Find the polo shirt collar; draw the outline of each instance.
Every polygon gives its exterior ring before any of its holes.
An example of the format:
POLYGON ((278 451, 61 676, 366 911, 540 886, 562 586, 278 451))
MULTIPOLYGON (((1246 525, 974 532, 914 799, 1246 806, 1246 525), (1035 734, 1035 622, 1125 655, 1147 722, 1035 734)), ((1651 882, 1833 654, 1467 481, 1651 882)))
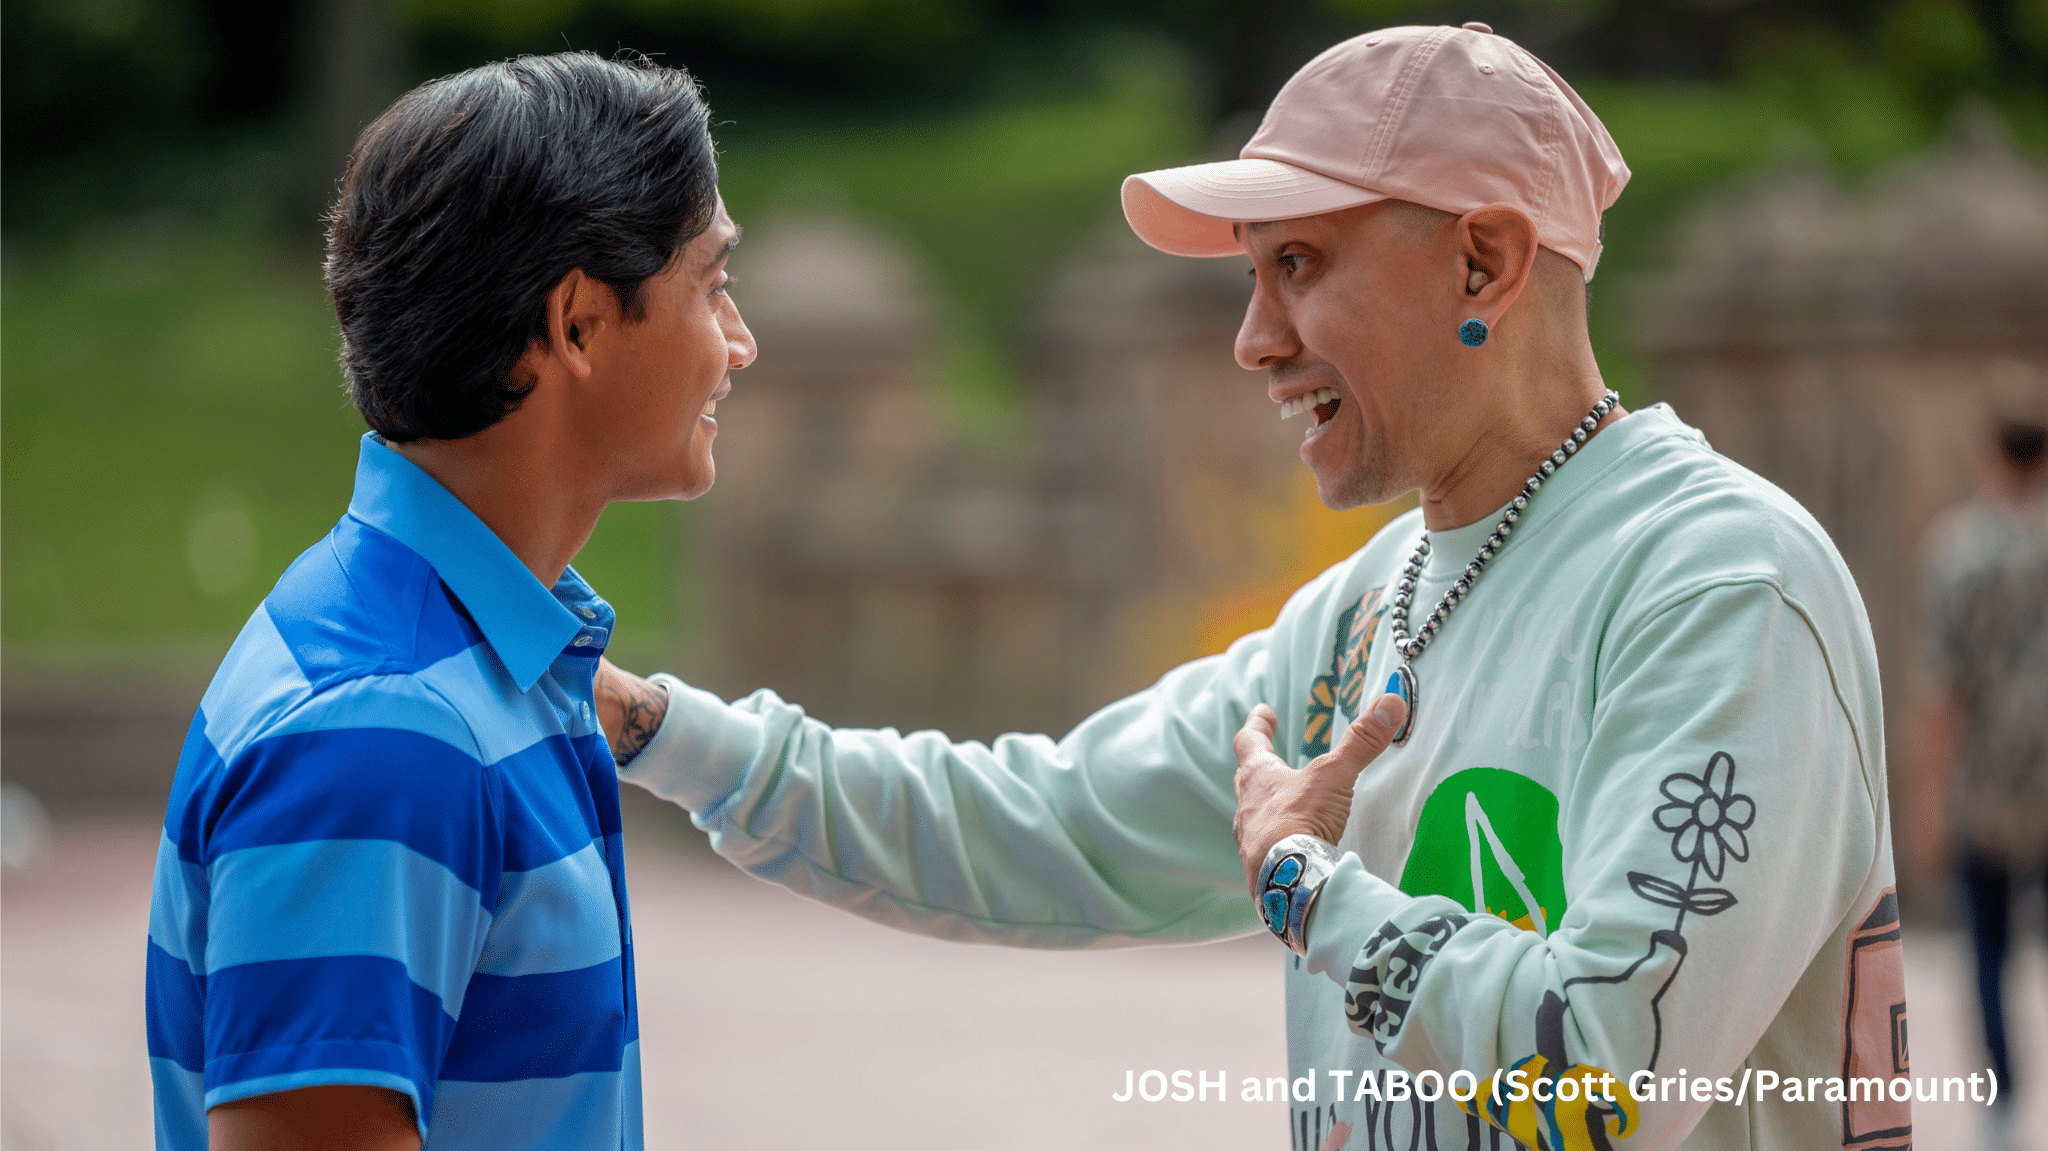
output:
MULTIPOLYGON (((425 559, 464 607, 523 693, 530 689, 583 628, 581 622, 471 510, 431 476, 371 432, 363 435, 350 516, 392 537, 425 559)), ((572 572, 563 577, 576 583, 571 590, 589 594, 572 572)))

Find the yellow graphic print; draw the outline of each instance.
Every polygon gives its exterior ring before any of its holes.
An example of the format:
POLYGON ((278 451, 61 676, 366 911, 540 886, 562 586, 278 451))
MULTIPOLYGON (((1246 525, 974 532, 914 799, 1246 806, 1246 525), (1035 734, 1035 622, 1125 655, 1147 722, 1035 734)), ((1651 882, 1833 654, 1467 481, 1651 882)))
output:
POLYGON ((1338 649, 1335 672, 1338 683, 1337 702, 1347 714, 1357 716, 1364 691, 1365 667, 1378 626, 1384 613, 1380 611, 1381 589, 1373 589, 1366 593, 1355 608, 1348 628, 1340 629, 1339 633, 1343 640, 1338 649))
POLYGON ((1313 758, 1326 752, 1331 742, 1330 726, 1333 720, 1334 706, 1333 686, 1334 676, 1320 676, 1313 682, 1310 689, 1309 702, 1304 721, 1303 740, 1303 758, 1313 758))
POLYGON ((1379 622, 1384 614, 1381 589, 1371 589, 1340 615, 1335 630, 1335 641, 1329 673, 1315 678, 1309 689, 1300 751, 1303 762, 1329 752, 1335 710, 1340 702, 1347 714, 1356 715, 1364 686, 1364 669, 1379 622))
POLYGON ((1459 1109, 1499 1128, 1527 1147, 1550 1151, 1598 1151, 1592 1135, 1595 1125, 1602 1125, 1609 1139, 1628 1139, 1639 1125, 1638 1109, 1621 1078, 1593 1065, 1569 1064, 1555 1074, 1547 1074, 1548 1062, 1543 1055, 1530 1055, 1504 1073, 1499 1072, 1480 1082, 1477 1096, 1456 1102, 1459 1109), (1560 1099, 1560 1087, 1573 1098, 1560 1099))

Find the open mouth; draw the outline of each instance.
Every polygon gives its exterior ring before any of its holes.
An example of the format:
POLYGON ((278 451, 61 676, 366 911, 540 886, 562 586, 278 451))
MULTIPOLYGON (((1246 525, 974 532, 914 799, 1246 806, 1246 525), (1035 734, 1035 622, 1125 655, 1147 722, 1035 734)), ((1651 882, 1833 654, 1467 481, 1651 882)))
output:
POLYGON ((1281 403, 1281 416, 1283 420, 1305 412, 1310 413, 1310 425, 1305 431, 1305 438, 1312 438, 1333 418, 1341 404, 1341 397, 1334 388, 1324 387, 1313 392, 1294 397, 1281 403))

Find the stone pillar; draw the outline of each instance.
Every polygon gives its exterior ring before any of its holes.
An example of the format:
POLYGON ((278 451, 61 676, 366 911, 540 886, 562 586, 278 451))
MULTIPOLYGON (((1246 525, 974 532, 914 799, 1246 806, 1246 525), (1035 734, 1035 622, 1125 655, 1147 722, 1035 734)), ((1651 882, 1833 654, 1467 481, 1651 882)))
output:
POLYGON ((1394 509, 1336 515, 1321 509, 1296 449, 1306 421, 1280 422, 1263 374, 1240 370, 1231 349, 1249 291, 1244 260, 1184 260, 1145 249, 1117 220, 1059 264, 1029 338, 1026 416, 1001 460, 974 453, 944 419, 932 350, 933 311, 907 250, 845 218, 795 216, 762 220, 745 243, 737 298, 762 350, 718 410, 720 480, 709 497, 707 605, 714 650, 701 681, 730 696, 766 684, 834 724, 941 727, 957 736, 988 737, 1009 730, 1061 732, 1099 706, 1146 685, 1168 668, 1269 624, 1289 592, 1363 543, 1394 509))
POLYGON ((969 453, 944 419, 933 353, 933 311, 921 272, 907 248, 847 217, 773 216, 750 231, 735 293, 762 350, 720 407, 720 479, 711 496, 708 617, 715 651, 705 682, 730 695, 767 685, 837 725, 939 726, 960 735, 983 735, 1060 718, 1065 654, 1059 573, 1047 561, 1049 520, 1033 486, 969 453))
POLYGON ((1920 540, 1937 512, 1970 494, 1994 390, 2024 389, 2048 396, 2048 173, 2018 158, 1989 111, 1965 110, 1946 140, 1859 188, 1844 187, 1811 159, 1792 159, 1700 204, 1680 225, 1670 270, 1637 285, 1640 340, 1653 365, 1658 393, 1724 453, 1780 485, 1815 515, 1837 544, 1862 590, 1878 647, 1893 779, 1911 770, 1927 688, 1920 578, 1920 540))

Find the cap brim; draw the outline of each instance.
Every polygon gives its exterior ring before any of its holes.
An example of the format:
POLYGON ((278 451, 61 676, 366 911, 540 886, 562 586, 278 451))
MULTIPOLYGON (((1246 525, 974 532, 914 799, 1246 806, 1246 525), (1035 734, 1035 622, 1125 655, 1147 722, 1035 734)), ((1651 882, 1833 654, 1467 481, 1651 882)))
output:
POLYGON ((1371 203, 1390 198, 1381 193, 1274 160, 1239 159, 1129 175, 1122 185, 1122 202, 1127 221, 1139 237, 1154 248, 1176 255, 1203 257, 1233 256, 1242 252, 1233 230, 1233 224, 1299 218, 1371 203))

